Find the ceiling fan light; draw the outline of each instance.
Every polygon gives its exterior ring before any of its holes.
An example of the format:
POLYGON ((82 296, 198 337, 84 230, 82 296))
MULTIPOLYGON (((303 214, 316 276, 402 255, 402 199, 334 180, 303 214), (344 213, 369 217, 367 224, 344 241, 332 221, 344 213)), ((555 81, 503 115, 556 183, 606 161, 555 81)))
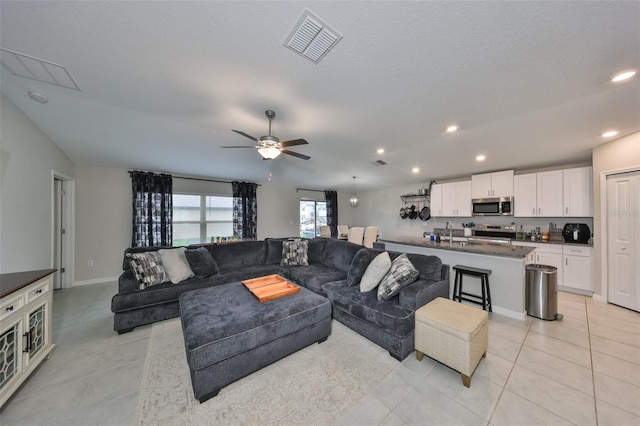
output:
POLYGON ((279 156, 281 152, 278 148, 274 147, 262 147, 264 148, 259 148, 258 151, 261 156, 266 159, 274 159, 279 156))

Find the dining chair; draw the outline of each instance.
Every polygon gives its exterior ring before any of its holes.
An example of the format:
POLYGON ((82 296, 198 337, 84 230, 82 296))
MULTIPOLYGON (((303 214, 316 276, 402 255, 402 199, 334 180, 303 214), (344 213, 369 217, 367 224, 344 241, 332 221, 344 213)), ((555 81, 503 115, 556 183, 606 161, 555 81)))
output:
POLYGON ((346 225, 338 225, 338 239, 347 240, 348 238, 348 233, 349 227, 346 225))
POLYGON ((377 239, 378 227, 376 226, 369 226, 365 228, 364 235, 363 245, 368 248, 373 248, 373 244, 377 239))
POLYGON ((331 238, 331 230, 329 226, 325 225, 321 226, 320 227, 320 236, 323 238, 331 238))
POLYGON ((349 228, 348 235, 348 241, 357 244, 362 245, 363 243, 364 229, 363 227, 351 227, 353 228, 349 228))

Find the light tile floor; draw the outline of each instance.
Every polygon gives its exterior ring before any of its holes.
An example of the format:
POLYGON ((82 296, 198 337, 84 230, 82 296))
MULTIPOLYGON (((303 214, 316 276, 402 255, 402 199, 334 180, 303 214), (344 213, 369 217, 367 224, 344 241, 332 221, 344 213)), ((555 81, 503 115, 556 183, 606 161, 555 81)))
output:
MULTIPOLYGON (((569 293, 559 293, 559 311, 565 315, 563 321, 548 322, 530 318, 523 322, 491 314, 489 325, 489 350, 473 376, 470 389, 464 388, 458 373, 426 357, 420 363, 412 355, 336 423, 347 425, 463 424, 494 425, 640 425, 640 314, 569 293)), ((118 336, 112 329, 111 298, 118 288, 115 283, 55 291, 53 316, 55 349, 52 355, 24 385, 0 413, 1 425, 135 425, 138 397, 151 326, 137 327, 134 332, 118 336)))

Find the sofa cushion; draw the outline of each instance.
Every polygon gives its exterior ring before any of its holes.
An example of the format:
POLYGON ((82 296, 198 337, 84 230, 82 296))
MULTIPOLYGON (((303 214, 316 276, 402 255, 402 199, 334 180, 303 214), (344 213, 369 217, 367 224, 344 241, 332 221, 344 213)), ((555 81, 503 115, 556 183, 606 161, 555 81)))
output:
POLYGON ((308 266, 308 240, 298 240, 296 241, 284 241, 282 251, 282 258, 280 264, 281 266, 294 265, 299 265, 308 266))
POLYGON ((405 254, 402 254, 392 261, 391 267, 378 286, 377 296, 379 300, 387 300, 396 295, 400 292, 401 288, 409 284, 418 278, 419 273, 414 267, 405 254))
POLYGON ((164 248, 170 249, 174 247, 130 247, 125 250, 123 258, 123 263, 122 268, 124 272, 131 269, 130 259, 126 254, 133 253, 142 253, 154 251, 157 251, 164 248))
POLYGON ((223 276, 219 274, 207 278, 201 279, 194 277, 184 281, 177 285, 167 282, 152 286, 144 289, 129 293, 124 293, 116 294, 112 299, 111 306, 112 312, 120 312, 130 310, 136 310, 142 308, 167 304, 172 302, 177 303, 179 297, 182 293, 196 289, 205 288, 225 283, 223 276))
POLYGON ((431 255, 424 255, 409 253, 407 257, 414 267, 418 270, 420 279, 430 280, 441 281, 442 269, 442 261, 439 257, 431 255))
POLYGON ((368 292, 373 290, 378 286, 380 282, 390 269, 392 264, 388 252, 382 252, 375 257, 368 266, 361 280, 359 290, 362 292, 368 292))
POLYGON ((285 268, 278 265, 255 265, 251 266, 247 266, 238 268, 225 269, 222 273, 225 282, 228 283, 250 279, 268 275, 277 274, 284 275, 286 272, 285 268))
POLYGON ((314 238, 308 240, 308 258, 309 264, 313 264, 322 263, 322 259, 326 245, 326 238, 314 238))
POLYGON ((358 251, 353 258, 350 265, 347 275, 347 285, 351 286, 359 284, 371 260, 370 252, 367 248, 363 248, 358 251))
POLYGON ((266 238, 265 240, 267 247, 267 255, 266 264, 280 264, 282 257, 282 253, 283 239, 266 238))
POLYGON ((170 281, 174 284, 176 284, 189 278, 195 276, 191 269, 185 254, 186 248, 183 247, 172 249, 164 249, 158 250, 162 263, 170 281))
POLYGON ((337 281, 341 281, 346 279, 346 273, 328 266, 319 264, 313 265, 314 264, 307 266, 291 267, 288 271, 288 275, 291 280, 319 294, 324 294, 322 290, 322 286, 327 283, 337 281))
POLYGON ((207 246, 222 271, 226 269, 255 265, 262 265, 266 264, 267 252, 267 244, 263 241, 242 241, 238 242, 225 244, 214 244, 207 246))
POLYGON ((323 290, 326 296, 332 303, 334 310, 339 309, 376 327, 382 330, 397 336, 406 336, 411 334, 414 329, 414 315, 412 310, 399 306, 397 297, 391 299, 387 301, 381 301, 377 299, 376 292, 361 292, 357 286, 347 286, 339 282, 337 283, 329 283, 323 286, 323 290))
POLYGON ((168 277, 162 263, 161 258, 157 251, 151 251, 153 252, 135 253, 131 253, 127 254, 131 262, 131 268, 136 278, 140 283, 140 289, 166 282, 168 277))
POLYGON ((321 263, 335 268, 347 273, 353 258, 358 251, 364 247, 356 244, 335 239, 324 239, 325 243, 325 247, 322 256, 321 263))
POLYGON ((188 249, 184 252, 191 269, 196 277, 201 278, 205 278, 209 276, 214 275, 220 272, 220 270, 215 260, 209 251, 204 247, 200 247, 195 249, 188 249))

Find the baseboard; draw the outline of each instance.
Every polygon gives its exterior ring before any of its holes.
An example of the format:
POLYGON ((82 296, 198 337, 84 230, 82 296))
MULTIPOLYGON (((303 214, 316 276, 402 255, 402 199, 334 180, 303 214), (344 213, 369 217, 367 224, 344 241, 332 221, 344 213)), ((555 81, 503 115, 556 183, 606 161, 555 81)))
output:
POLYGON ((502 308, 495 305, 493 305, 492 308, 493 313, 508 317, 522 321, 524 321, 526 317, 526 316, 525 312, 518 312, 502 308))
POLYGON ((87 280, 75 281, 73 285, 73 287, 89 285, 100 284, 111 282, 117 282, 119 277, 117 276, 113 276, 115 277, 105 277, 87 280))

